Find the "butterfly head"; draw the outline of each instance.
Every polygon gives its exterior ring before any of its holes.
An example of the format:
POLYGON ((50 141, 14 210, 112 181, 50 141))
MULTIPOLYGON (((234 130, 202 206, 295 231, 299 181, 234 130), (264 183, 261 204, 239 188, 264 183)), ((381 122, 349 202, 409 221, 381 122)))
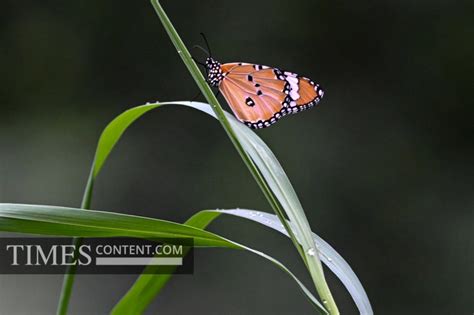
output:
POLYGON ((224 75, 222 71, 221 64, 217 61, 212 58, 213 57, 208 57, 205 63, 207 70, 208 81, 211 86, 215 87, 219 86, 220 83, 224 77, 224 75))

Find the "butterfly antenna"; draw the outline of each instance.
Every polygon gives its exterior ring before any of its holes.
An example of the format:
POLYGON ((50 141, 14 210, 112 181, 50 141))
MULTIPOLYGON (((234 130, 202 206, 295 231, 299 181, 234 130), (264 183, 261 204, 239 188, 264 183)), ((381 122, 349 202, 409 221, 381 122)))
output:
POLYGON ((212 55, 212 53, 206 37, 204 33, 201 32, 200 34, 203 38, 209 53, 210 58, 212 55))
POLYGON ((208 56, 210 56, 210 52, 203 48, 202 46, 198 45, 194 45, 193 48, 196 48, 201 50, 208 56))

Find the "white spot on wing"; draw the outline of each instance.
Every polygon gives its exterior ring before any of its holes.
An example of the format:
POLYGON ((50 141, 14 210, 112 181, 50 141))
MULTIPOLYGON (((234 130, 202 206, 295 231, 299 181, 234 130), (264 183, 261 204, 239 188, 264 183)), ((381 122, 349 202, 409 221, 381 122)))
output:
POLYGON ((300 96, 298 92, 299 91, 298 78, 290 76, 289 75, 286 79, 287 81, 290 85, 290 97, 294 100, 296 100, 300 98, 300 96))
POLYGON ((297 91, 291 90, 290 95, 291 98, 295 100, 299 99, 300 97, 299 93, 297 91))

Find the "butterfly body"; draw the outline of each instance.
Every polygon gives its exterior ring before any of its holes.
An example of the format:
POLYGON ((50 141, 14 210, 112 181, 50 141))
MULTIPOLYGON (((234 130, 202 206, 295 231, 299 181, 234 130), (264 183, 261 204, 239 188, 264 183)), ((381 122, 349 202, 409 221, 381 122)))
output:
POLYGON ((222 64, 210 57, 205 60, 209 84, 214 87, 218 87, 237 118, 248 126, 255 129, 267 127, 278 121, 281 117, 308 109, 318 104, 324 94, 323 90, 311 80, 294 73, 262 65, 245 63, 228 63, 222 64))

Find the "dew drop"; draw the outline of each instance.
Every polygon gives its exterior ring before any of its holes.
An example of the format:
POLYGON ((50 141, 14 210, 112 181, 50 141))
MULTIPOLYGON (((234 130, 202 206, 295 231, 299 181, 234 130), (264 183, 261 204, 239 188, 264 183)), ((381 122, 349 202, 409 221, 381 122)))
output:
POLYGON ((310 256, 314 256, 316 253, 316 252, 314 248, 310 248, 307 250, 307 254, 310 256))

